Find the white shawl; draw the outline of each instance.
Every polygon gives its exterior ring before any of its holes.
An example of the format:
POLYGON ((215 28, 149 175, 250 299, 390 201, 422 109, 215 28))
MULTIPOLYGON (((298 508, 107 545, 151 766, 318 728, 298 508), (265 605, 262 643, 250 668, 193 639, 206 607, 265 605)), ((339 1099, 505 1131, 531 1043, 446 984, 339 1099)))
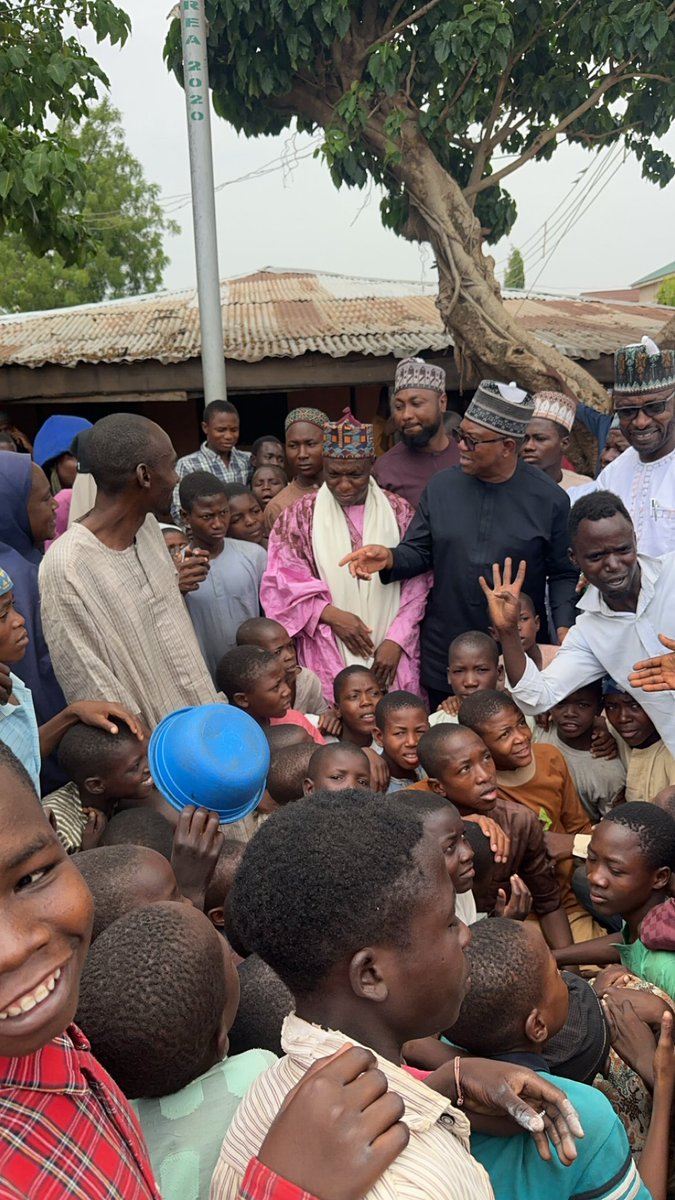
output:
MULTIPOLYGON (((328 585, 334 606, 358 616, 372 632, 371 637, 376 649, 384 639, 399 610, 400 604, 400 586, 399 582, 383 585, 376 574, 369 582, 355 579, 347 567, 338 567, 339 562, 352 551, 348 524, 342 509, 324 483, 318 492, 314 510, 312 532, 312 547, 319 578, 328 585)), ((363 536, 363 545, 374 543, 394 547, 400 543, 400 536, 396 516, 383 491, 371 477, 366 497, 363 536)), ((336 637, 338 648, 346 665, 363 664, 370 666, 373 660, 354 655, 340 639, 336 637)))

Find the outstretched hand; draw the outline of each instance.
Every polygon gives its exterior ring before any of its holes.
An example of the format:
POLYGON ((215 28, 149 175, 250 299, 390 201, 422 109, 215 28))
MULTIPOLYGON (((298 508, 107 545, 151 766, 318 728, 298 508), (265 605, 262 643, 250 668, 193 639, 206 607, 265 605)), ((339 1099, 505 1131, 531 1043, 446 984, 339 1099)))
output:
POLYGON ((654 692, 675 690, 675 640, 664 634, 659 634, 659 639, 663 646, 672 653, 654 657, 636 663, 632 672, 628 677, 628 682, 632 687, 639 688, 647 692, 654 692))
POLYGON ((225 836, 220 828, 218 814, 188 804, 180 813, 174 834, 171 863, 181 894, 191 900, 195 907, 203 910, 206 892, 218 859, 225 836))
POLYGON ((348 566, 351 574, 354 578, 370 581, 372 575, 384 569, 389 569, 393 564, 393 555, 391 550, 383 546, 371 544, 361 547, 343 558, 339 563, 340 567, 348 566))
POLYGON ((517 630, 520 608, 520 597, 526 573, 526 562, 521 559, 515 579, 512 574, 512 559, 507 557, 504 564, 503 577, 499 564, 495 563, 492 568, 493 580, 492 589, 483 577, 479 577, 479 584, 487 599, 490 620, 498 635, 517 630))
POLYGON ((140 741, 145 740, 146 732, 138 719, 117 703, 107 701, 81 700, 69 705, 66 711, 69 715, 84 724, 103 729, 107 732, 114 735, 119 732, 119 721, 123 722, 140 741))

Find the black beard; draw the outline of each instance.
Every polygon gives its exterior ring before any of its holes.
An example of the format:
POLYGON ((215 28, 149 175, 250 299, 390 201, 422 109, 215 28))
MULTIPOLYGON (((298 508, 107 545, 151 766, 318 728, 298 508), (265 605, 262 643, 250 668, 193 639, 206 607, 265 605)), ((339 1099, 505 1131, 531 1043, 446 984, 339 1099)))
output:
POLYGON ((416 448, 423 448, 429 444, 441 427, 442 421, 439 422, 433 426, 425 428, 418 434, 411 436, 401 432, 401 439, 407 448, 415 449, 416 448))

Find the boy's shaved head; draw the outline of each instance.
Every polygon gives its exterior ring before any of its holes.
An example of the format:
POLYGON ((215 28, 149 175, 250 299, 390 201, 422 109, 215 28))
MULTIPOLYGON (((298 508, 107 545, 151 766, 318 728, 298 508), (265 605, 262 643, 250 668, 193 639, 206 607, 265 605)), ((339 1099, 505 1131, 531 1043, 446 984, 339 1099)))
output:
POLYGON ((614 809, 603 818, 602 824, 609 822, 627 828, 637 835, 641 850, 651 871, 665 866, 675 871, 675 821, 665 809, 646 802, 629 802, 614 809))
POLYGON ((281 1030, 285 1019, 295 1008, 293 995, 274 971, 256 955, 251 955, 239 965, 238 970, 241 988, 240 1003, 234 1023, 230 1031, 230 1056, 237 1055, 250 1050, 265 1049, 282 1058, 284 1053, 281 1043, 281 1030))
POLYGON ((223 656, 216 670, 216 686, 229 698, 238 693, 248 693, 260 677, 276 663, 275 655, 255 645, 235 646, 223 656))
POLYGON ((418 752, 421 764, 428 777, 438 779, 442 774, 447 756, 454 744, 464 739, 466 731, 462 726, 449 723, 439 723, 426 732, 421 739, 418 746, 418 752))
POLYGON ((173 870, 165 858, 153 850, 131 845, 116 845, 96 848, 79 853, 76 857, 76 865, 93 896, 95 913, 92 942, 110 925, 131 910, 161 901, 176 900, 180 898, 173 870))
POLYGON ((303 743, 315 745, 309 731, 302 726, 289 722, 279 725, 268 726, 264 729, 271 751, 279 750, 286 747, 303 743))
POLYGON ((159 813, 150 808, 140 806, 121 811, 110 818, 100 839, 99 846, 129 845, 148 848, 160 854, 170 862, 172 855, 174 830, 167 820, 159 813))
POLYGON ((333 685, 335 703, 339 704, 341 695, 345 688, 355 675, 364 675, 372 676, 373 681, 377 683, 374 673, 369 668, 355 664, 342 669, 335 677, 333 685))
POLYGON ((79 722, 66 731, 59 745, 58 752, 59 764, 70 779, 79 785, 84 783, 87 778, 106 774, 120 754, 127 752, 131 746, 140 748, 140 743, 135 735, 123 722, 119 722, 117 734, 112 734, 100 728, 79 722))
POLYGON ((270 636, 277 636, 280 632, 286 634, 284 627, 277 621, 263 617, 248 619, 239 626, 236 633, 236 646, 260 645, 261 641, 270 636))
POLYGON ((276 750, 272 753, 267 780, 267 791, 276 804, 282 806, 299 799, 303 794, 303 782, 307 775, 309 764, 315 749, 315 744, 311 740, 276 750))
POLYGON ((385 729, 388 718, 399 712, 412 709, 419 710, 428 715, 427 708, 422 698, 409 691, 403 690, 396 690, 388 693, 378 702, 375 712, 375 719, 377 727, 381 730, 385 729))
POLYGON ((94 1053, 128 1098, 172 1095, 205 1071, 217 1057, 216 1044, 227 999, 222 939, 206 917, 191 905, 161 903, 127 913, 102 933, 90 950, 82 976, 77 1019, 86 1031, 94 1053))
POLYGON ((444 1031, 456 1045, 481 1056, 490 1056, 515 1046, 522 1034, 527 1017, 540 1001, 548 952, 544 940, 531 937, 524 923, 503 918, 495 920, 483 920, 472 926, 472 938, 466 952, 470 964, 471 986, 460 1011, 459 1019, 450 1031, 444 1031))
POLYGON ((479 733, 485 723, 507 710, 520 713, 520 708, 508 692, 493 690, 484 690, 463 698, 459 709, 458 718, 459 724, 479 733))
POLYGON ((224 482, 210 472, 201 470, 192 472, 184 477, 179 483, 179 497, 181 507, 186 513, 190 513, 196 502, 218 496, 222 497, 226 495, 224 482))
POLYGON ((498 646, 494 639, 484 632, 477 630, 472 630, 461 634, 452 641, 449 647, 449 661, 451 662, 454 654, 458 654, 465 651, 478 651, 485 654, 490 661, 497 665, 499 658, 498 646))

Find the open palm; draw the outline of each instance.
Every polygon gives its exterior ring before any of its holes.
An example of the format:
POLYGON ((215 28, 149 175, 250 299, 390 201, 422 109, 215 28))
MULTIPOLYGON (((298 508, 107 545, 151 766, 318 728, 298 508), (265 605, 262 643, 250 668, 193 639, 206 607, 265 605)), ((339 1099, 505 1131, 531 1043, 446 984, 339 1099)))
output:
POLYGON ((492 589, 482 575, 479 579, 479 583, 486 597, 491 621, 498 634, 505 633, 517 629, 520 607, 520 597, 526 573, 526 562, 521 560, 514 580, 512 573, 512 558, 506 558, 504 565, 503 576, 499 564, 494 563, 492 568, 493 582, 492 589))

